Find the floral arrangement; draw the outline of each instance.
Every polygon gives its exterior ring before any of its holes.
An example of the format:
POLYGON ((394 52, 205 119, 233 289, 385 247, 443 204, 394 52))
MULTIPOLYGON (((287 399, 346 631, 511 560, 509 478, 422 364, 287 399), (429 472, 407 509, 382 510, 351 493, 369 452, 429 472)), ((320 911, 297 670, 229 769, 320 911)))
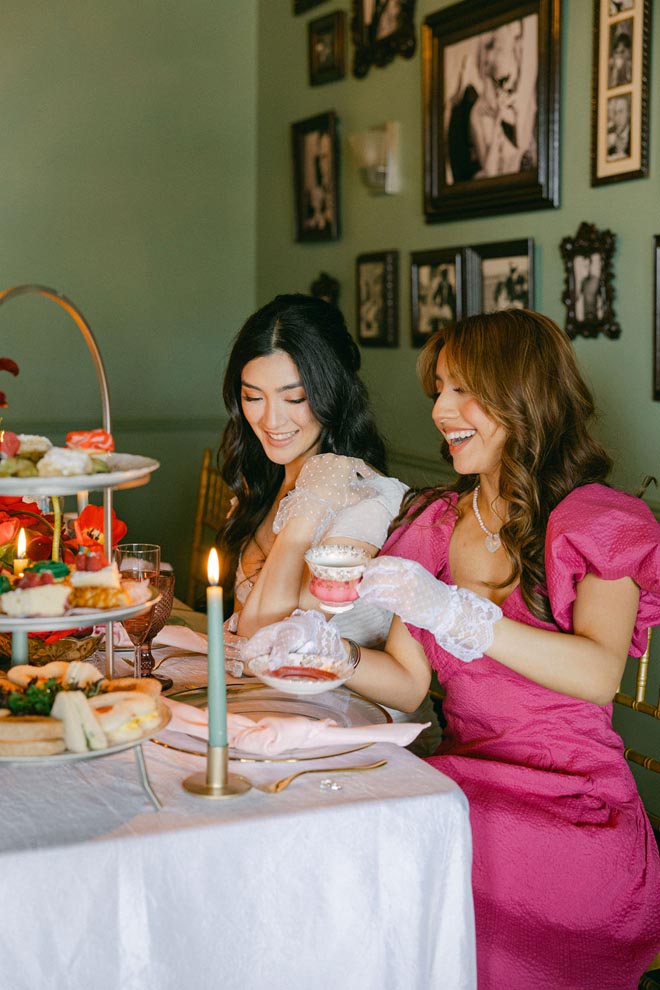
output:
MULTIPOLYGON (((43 512, 37 503, 28 499, 12 497, 0 497, 0 571, 12 572, 18 533, 21 528, 25 529, 27 543, 26 555, 31 563, 51 559, 60 559, 72 566, 79 551, 106 553, 103 526, 103 506, 88 504, 72 522, 62 520, 61 507, 52 512, 43 512)), ((113 547, 125 536, 127 529, 126 524, 117 518, 113 509, 111 542, 113 547)))

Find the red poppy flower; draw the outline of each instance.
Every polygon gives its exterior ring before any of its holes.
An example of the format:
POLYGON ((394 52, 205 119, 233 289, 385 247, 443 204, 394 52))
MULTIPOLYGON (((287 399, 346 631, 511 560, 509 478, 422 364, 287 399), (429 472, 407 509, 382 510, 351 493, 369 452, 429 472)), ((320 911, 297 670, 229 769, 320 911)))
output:
MULTIPOLYGON (((104 535, 104 510, 102 506, 88 504, 83 510, 75 521, 74 526, 77 539, 80 545, 103 550, 105 542, 104 535)), ((117 519, 114 510, 112 510, 112 524, 111 541, 113 548, 124 537, 127 531, 127 525, 122 521, 117 519)))
POLYGON ((35 528, 42 532, 46 533, 51 529, 38 506, 35 502, 24 502, 22 498, 6 496, 0 498, 0 519, 7 515, 17 519, 20 526, 27 528, 35 528))
POLYGON ((5 513, 0 511, 0 545, 5 544, 12 543, 17 536, 20 526, 19 519, 10 517, 5 513))

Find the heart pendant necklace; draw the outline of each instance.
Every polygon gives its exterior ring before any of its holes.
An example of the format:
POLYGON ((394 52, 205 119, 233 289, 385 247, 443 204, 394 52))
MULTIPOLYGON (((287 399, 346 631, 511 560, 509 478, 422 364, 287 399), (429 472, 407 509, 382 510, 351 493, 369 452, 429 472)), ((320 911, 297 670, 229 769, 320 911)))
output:
POLYGON ((494 553, 501 547, 501 541, 499 533, 492 532, 485 526, 478 507, 478 496, 480 489, 480 485, 477 485, 473 493, 472 506, 475 516, 479 525, 485 536, 484 542, 487 549, 490 553, 494 553))

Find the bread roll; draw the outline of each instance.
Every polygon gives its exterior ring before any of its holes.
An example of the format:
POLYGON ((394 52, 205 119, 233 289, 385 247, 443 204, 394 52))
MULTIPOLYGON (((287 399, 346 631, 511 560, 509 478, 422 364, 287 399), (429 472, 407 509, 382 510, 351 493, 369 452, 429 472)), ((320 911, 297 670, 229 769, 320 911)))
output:
POLYGON ((152 698, 157 698, 161 692, 161 683, 154 678, 146 677, 142 678, 126 677, 122 677, 109 680, 105 680, 100 686, 101 691, 105 693, 112 693, 120 691, 140 691, 149 694, 152 698))
POLYGON ((64 734, 63 725, 59 719, 47 716, 31 715, 9 716, 0 719, 0 741, 50 740, 62 739, 64 734))

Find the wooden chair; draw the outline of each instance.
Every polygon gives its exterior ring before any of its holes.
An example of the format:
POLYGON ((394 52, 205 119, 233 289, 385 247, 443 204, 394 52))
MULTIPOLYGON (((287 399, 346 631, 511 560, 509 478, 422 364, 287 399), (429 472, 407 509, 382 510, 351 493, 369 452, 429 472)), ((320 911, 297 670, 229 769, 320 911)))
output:
MULTIPOLYGON (((207 447, 203 453, 193 533, 186 601, 189 606, 201 610, 205 610, 205 590, 208 583, 207 574, 207 559, 210 548, 214 546, 217 533, 225 519, 229 510, 231 494, 224 482, 218 468, 212 464, 212 451, 207 447)), ((226 610, 231 607, 232 589, 224 588, 226 610)))
MULTIPOLYGON (((660 695, 655 705, 646 702, 646 695, 649 678, 649 669, 651 656, 652 630, 649 629, 646 651, 638 660, 634 687, 634 696, 619 689, 614 698, 615 703, 656 720, 660 720, 660 695)), ((632 763, 654 772, 660 773, 660 760, 653 756, 641 752, 627 745, 624 750, 625 757, 632 763)), ((639 983, 640 990, 660 990, 660 955, 658 955, 639 983)), ((656 839, 660 847, 660 818, 648 812, 656 839)))
MULTIPOLYGON (((615 703, 660 721, 660 696, 656 705, 649 704, 646 700, 646 693, 648 682, 650 660, 651 656, 652 630, 649 628, 647 646, 645 652, 638 660, 635 682, 635 695, 624 693, 620 688, 614 698, 615 703)), ((652 756, 642 753, 631 747, 626 747, 624 751, 626 757, 630 762, 660 774, 660 760, 652 756)), ((655 830, 660 829, 660 818, 650 815, 651 822, 655 830)))

